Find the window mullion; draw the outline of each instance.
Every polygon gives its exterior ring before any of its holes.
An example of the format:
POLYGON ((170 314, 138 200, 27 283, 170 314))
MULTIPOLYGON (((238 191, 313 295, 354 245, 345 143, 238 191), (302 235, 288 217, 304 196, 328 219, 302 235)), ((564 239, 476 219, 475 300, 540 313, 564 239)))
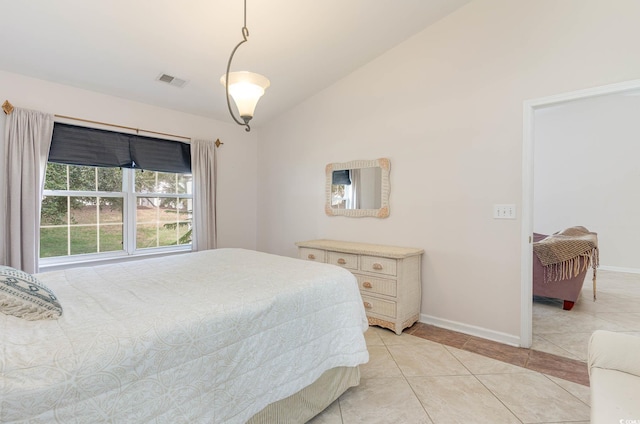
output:
MULTIPOLYGON (((67 196, 67 255, 71 255, 71 200, 69 196, 67 196)), ((66 167, 66 191, 70 191, 70 170, 68 164, 66 167)))
MULTIPOLYGON (((158 200, 153 202, 158 204, 155 208, 155 225, 156 247, 160 247, 160 206, 161 204, 160 199, 159 197, 153 200, 158 200)), ((157 185, 157 181, 158 177, 156 172, 156 187, 157 185)))
POLYGON ((67 224, 67 254, 71 256, 71 199, 68 195, 67 198, 67 220, 66 218, 67 224))
POLYGON ((122 193, 116 192, 105 192, 83 191, 59 190, 44 190, 43 193, 44 196, 60 196, 65 197, 69 196, 76 197, 97 197, 95 196, 104 197, 118 198, 122 197, 122 193))
POLYGON ((124 206, 124 211, 125 217, 124 221, 125 225, 124 234, 124 241, 125 251, 130 255, 134 253, 136 249, 136 212, 137 198, 134 187, 135 171, 132 169, 123 169, 123 191, 125 195, 124 206))
POLYGON ((100 205, 101 197, 97 195, 96 200, 96 252, 100 253, 101 252, 100 247, 100 236, 101 230, 100 223, 101 225, 100 216, 100 205))

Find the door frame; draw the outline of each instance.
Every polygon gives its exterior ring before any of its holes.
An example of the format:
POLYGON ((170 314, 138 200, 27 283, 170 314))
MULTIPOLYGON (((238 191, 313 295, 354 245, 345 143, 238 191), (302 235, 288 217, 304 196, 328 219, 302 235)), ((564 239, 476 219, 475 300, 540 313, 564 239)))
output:
POLYGON ((532 299, 532 246, 533 224, 534 155, 535 111, 541 108, 562 103, 594 97, 640 89, 640 79, 638 79, 559 94, 542 98, 527 100, 523 102, 523 139, 522 162, 522 216, 521 239, 521 312, 520 346, 526 348, 531 347, 533 334, 532 299))

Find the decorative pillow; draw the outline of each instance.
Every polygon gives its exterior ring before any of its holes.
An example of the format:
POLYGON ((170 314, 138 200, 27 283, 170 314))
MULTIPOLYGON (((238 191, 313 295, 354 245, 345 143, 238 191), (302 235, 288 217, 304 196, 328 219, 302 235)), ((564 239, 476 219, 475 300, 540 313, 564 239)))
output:
POLYGON ((52 319, 57 319, 62 313, 62 308, 53 292, 37 279, 33 276, 25 272, 6 266, 0 265, 0 312, 6 314, 29 320, 52 319))

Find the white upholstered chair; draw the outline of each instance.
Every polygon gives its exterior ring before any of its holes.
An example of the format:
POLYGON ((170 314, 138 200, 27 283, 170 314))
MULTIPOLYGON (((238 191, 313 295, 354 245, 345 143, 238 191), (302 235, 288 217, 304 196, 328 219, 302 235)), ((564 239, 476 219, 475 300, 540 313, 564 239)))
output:
POLYGON ((591 424, 615 423, 640 423, 640 337, 620 333, 598 330, 593 333, 588 346, 588 361, 590 384, 591 424))

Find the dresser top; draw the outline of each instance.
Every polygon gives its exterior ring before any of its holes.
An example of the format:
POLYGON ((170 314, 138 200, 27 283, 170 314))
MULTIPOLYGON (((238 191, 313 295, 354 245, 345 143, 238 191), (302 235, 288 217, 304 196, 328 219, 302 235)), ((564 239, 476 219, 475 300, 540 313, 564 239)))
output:
POLYGON ((394 258, 404 258, 425 253, 423 249, 392 246, 352 242, 323 239, 314 240, 299 242, 295 242, 296 246, 301 247, 337 251, 345 253, 361 254, 366 255, 387 257, 394 258))

